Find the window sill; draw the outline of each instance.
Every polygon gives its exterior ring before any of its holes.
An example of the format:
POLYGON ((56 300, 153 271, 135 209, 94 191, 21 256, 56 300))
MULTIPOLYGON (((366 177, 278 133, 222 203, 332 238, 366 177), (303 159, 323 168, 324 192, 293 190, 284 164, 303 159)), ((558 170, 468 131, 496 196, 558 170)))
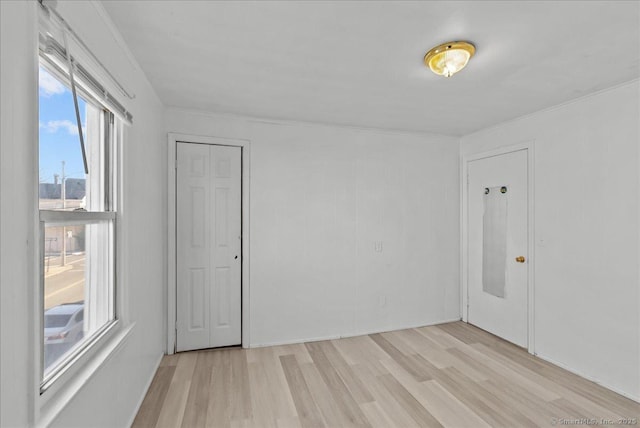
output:
POLYGON ((135 323, 123 326, 121 321, 116 321, 102 337, 64 373, 41 394, 39 392, 39 386, 36 394, 35 419, 35 426, 48 426, 75 396, 80 390, 102 367, 107 360, 121 348, 135 326, 135 323))

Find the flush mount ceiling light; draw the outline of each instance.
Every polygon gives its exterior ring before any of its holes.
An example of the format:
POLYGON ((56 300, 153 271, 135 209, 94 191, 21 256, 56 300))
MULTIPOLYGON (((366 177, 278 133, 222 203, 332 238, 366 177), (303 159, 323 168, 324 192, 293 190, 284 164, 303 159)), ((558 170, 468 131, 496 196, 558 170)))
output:
POLYGON ((424 58, 425 65, 431 69, 435 73, 446 77, 450 77, 464 68, 467 64, 469 60, 475 53, 475 46, 469 42, 461 41, 453 41, 436 46, 428 51, 424 58))

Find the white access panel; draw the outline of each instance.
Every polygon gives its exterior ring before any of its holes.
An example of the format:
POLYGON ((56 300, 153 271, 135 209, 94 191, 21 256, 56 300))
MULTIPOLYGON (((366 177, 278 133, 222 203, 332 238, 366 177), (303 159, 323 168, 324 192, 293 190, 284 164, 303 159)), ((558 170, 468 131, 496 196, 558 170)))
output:
POLYGON ((241 344, 241 147, 236 147, 189 143, 177 143, 176 200, 176 244, 177 288, 176 305, 177 330, 176 351, 182 351, 236 345, 241 344))
POLYGON ((500 155, 469 161, 468 167, 468 319, 470 323, 525 348, 528 343, 528 150, 521 150, 500 155), (487 191, 499 193, 504 186, 505 193, 499 196, 503 204, 498 219, 487 219, 485 215, 491 215, 487 191), (496 241, 496 236, 484 236, 484 234, 498 232, 504 248, 495 248, 490 254, 486 254, 492 247, 486 241, 496 241), (494 284, 482 284, 485 280, 504 280, 504 289, 496 293, 494 284), (483 272, 488 268, 501 269, 501 272, 483 272), (498 254, 501 260, 493 260, 498 254))

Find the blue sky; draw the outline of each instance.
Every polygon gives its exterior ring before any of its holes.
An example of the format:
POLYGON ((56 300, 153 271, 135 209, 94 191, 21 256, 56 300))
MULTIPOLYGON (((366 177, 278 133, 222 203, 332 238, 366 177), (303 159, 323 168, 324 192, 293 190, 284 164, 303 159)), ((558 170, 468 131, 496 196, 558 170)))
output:
MULTIPOLYGON (((67 178, 81 178, 85 177, 72 94, 70 89, 65 86, 48 72, 41 67, 39 75, 39 160, 40 182, 52 183, 54 174, 61 174, 61 161, 66 161, 65 172, 67 178)), ((79 96, 79 107, 83 129, 86 119, 86 102, 79 96)))

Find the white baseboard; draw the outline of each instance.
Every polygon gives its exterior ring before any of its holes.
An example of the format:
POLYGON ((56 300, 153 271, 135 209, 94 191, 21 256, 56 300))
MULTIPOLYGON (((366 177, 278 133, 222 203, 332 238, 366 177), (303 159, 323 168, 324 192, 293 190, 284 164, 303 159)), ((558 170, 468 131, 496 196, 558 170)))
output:
POLYGON ((536 357, 555 365, 561 368, 585 379, 595 383, 618 394, 630 399, 636 402, 640 402, 640 396, 634 396, 628 392, 622 391, 615 387, 613 387, 595 378, 584 373, 578 371, 562 363, 556 361, 551 358, 539 354, 535 354, 536 357))
POLYGON ((157 371, 161 362, 161 361, 165 354, 164 353, 160 354, 156 362, 149 378, 146 383, 143 394, 142 394, 135 407, 135 409, 131 417, 127 426, 131 427, 135 419, 146 396, 157 371))
POLYGON ((248 346, 251 348, 258 348, 263 347, 287 345, 304 343, 322 341, 361 336, 372 334, 382 333, 401 330, 416 328, 442 324, 459 321, 462 319, 458 316, 457 318, 437 321, 429 323, 422 323, 418 325, 408 325, 395 327, 389 330, 371 330, 355 332, 341 335, 334 335, 306 338, 294 339, 282 341, 256 343, 252 343, 248 346))

